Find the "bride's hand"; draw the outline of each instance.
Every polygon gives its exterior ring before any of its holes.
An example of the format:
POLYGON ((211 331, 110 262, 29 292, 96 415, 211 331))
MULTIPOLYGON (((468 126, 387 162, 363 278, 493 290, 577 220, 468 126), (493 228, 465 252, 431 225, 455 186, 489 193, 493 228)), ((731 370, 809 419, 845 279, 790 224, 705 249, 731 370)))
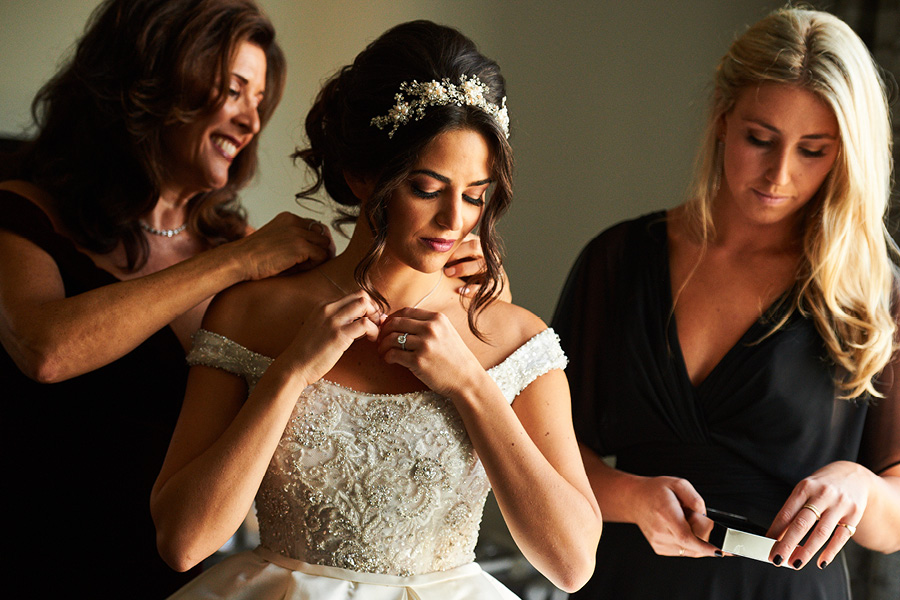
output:
POLYGON ((335 364, 354 341, 364 337, 374 342, 378 339, 379 327, 385 318, 367 292, 361 290, 334 301, 321 303, 306 318, 292 342, 279 358, 280 361, 289 361, 293 368, 302 372, 306 382, 311 383, 322 378, 335 364))
POLYGON ((399 364, 407 368, 432 390, 447 397, 454 397, 454 392, 475 384, 479 376, 484 375, 484 369, 460 337, 458 332, 445 315, 421 309, 404 308, 389 316, 381 328, 379 350, 385 361, 391 364, 399 364))

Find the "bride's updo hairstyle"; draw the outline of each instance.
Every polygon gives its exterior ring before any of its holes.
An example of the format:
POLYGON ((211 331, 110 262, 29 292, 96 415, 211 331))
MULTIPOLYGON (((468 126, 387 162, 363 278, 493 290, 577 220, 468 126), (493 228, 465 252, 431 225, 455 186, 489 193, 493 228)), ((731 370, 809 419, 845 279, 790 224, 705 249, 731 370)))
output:
MULTIPOLYGON (((356 280, 384 309, 388 304, 372 285, 368 271, 383 253, 387 233, 389 198, 407 179, 421 151, 440 133, 467 128, 482 134, 490 149, 493 188, 486 202, 478 228, 486 266, 468 310, 469 328, 481 338, 474 321, 477 315, 502 289, 500 244, 495 223, 510 205, 513 163, 504 108, 500 119, 493 109, 505 107, 505 84, 498 65, 480 53, 475 44, 458 30, 421 20, 400 24, 387 31, 325 83, 307 117, 305 125, 309 146, 293 154, 304 161, 314 175, 314 182, 296 196, 311 199, 323 184, 328 195, 339 206, 338 226, 354 221, 361 213, 374 237, 373 245, 354 271, 356 280), (449 81, 451 91, 474 78, 481 83, 476 92, 484 96, 480 107, 474 102, 430 104, 401 123, 391 121, 396 127, 375 125, 372 120, 394 114, 402 84, 449 81), (365 204, 354 195, 344 175, 373 183, 373 193, 365 204)), ((408 103, 416 96, 405 93, 408 103)))

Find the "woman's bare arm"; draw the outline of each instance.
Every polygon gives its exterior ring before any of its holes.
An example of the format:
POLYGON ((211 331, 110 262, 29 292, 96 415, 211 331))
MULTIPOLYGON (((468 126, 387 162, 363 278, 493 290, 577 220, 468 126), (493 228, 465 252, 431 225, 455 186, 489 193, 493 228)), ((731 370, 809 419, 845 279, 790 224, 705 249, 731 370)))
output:
POLYGON ((243 239, 212 249, 152 274, 102 287, 71 297, 66 297, 62 278, 54 260, 34 243, 7 231, 0 231, 0 342, 23 373, 34 380, 45 383, 57 382, 94 370, 121 357, 180 315, 226 288, 240 281, 268 277, 304 261, 321 262, 329 257, 330 238, 306 227, 307 220, 284 213, 258 231, 243 239))

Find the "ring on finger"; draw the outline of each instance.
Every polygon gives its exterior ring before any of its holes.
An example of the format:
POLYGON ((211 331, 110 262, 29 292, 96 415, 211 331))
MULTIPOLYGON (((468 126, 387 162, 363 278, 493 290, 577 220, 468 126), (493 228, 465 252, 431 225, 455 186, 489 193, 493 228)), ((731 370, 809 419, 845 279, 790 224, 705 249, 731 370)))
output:
POLYGON ((308 230, 312 231, 314 226, 318 226, 318 233, 321 233, 320 234, 324 232, 324 226, 319 222, 315 220, 312 220, 308 225, 308 230))
POLYGON ((406 333, 400 333, 397 338, 397 342, 400 344, 401 350, 406 350, 405 345, 407 340, 408 334, 406 333))
POLYGON ((680 546, 679 557, 683 557, 685 553, 685 548, 680 546))
POLYGON ((839 521, 838 526, 843 527, 845 527, 848 531, 851 537, 856 533, 856 526, 841 522, 840 523, 839 521))
POLYGON ((817 520, 821 519, 822 515, 821 511, 814 505, 810 503, 807 503, 801 508, 810 510, 815 516, 817 520))

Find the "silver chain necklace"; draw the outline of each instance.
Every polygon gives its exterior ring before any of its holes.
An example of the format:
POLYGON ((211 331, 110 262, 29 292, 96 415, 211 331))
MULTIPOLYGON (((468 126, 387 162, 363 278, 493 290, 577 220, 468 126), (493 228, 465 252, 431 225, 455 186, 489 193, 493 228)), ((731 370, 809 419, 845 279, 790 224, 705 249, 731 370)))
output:
POLYGON ((144 221, 139 219, 139 224, 142 229, 147 232, 156 235, 169 238, 173 237, 183 232, 187 228, 187 223, 184 224, 174 229, 167 229, 161 230, 154 228, 144 221))
MULTIPOLYGON (((437 282, 431 290, 415 304, 412 308, 417 308, 421 304, 427 300, 436 290, 441 282, 443 278, 443 272, 441 272, 437 282)), ((345 295, 350 294, 340 286, 331 278, 323 271, 320 269, 319 271, 323 276, 326 279, 336 288, 345 295)))

